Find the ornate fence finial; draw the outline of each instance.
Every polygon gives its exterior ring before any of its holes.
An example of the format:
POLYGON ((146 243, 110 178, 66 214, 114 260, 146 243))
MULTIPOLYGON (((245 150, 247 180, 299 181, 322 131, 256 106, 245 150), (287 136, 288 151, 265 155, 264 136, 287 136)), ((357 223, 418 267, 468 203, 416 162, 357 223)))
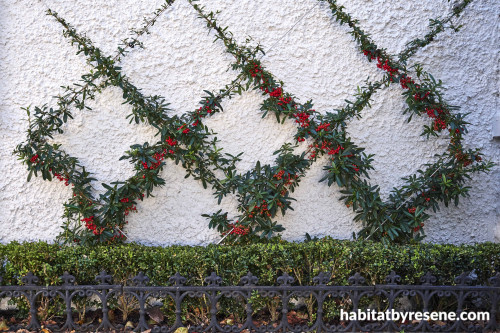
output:
POLYGON ((260 280, 249 271, 245 276, 241 277, 240 282, 242 284, 245 286, 255 286, 258 282, 260 280))
POLYGON ((76 281, 76 278, 72 275, 70 275, 66 270, 62 276, 59 276, 63 283, 63 285, 74 285, 76 281))
POLYGON ((420 278, 420 282, 424 285, 431 285, 437 281, 437 278, 430 273, 428 270, 425 275, 424 275, 420 278))
POLYGON ((357 272, 356 272, 354 276, 349 277, 348 280, 349 284, 352 285, 356 286, 361 285, 365 283, 365 278, 362 276, 357 272))
POLYGON ((205 282, 208 283, 208 286, 219 286, 222 282, 222 278, 218 276, 217 276, 215 272, 212 272, 210 276, 205 278, 205 282))
POLYGON ((285 272, 283 275, 277 278, 277 282, 282 286, 288 286, 292 283, 296 281, 295 280, 292 276, 287 275, 289 274, 285 272))
POLYGON ((472 279, 469 272, 464 272, 453 280, 458 284, 456 285, 466 285, 470 283, 471 283, 472 279))
POLYGON ((494 276, 488 279, 489 283, 493 286, 498 287, 500 287, 500 272, 497 272, 494 276))
POLYGON ((386 284, 391 285, 397 285, 401 280, 401 276, 397 275, 395 271, 393 270, 392 270, 389 275, 387 275, 385 279, 386 283, 386 284))
POLYGON ((39 278, 32 273, 33 272, 28 272, 27 275, 21 278, 22 283, 23 283, 26 285, 35 285, 39 282, 39 278))
POLYGON ((183 286, 185 282, 186 284, 187 279, 185 277, 181 276, 179 272, 176 272, 175 275, 169 278, 169 282, 173 284, 175 286, 183 286))
POLYGON ((146 286, 150 279, 142 272, 142 271, 138 273, 138 275, 132 278, 132 282, 133 282, 135 286, 142 287, 146 286))
POLYGON ((326 285, 329 281, 330 283, 330 275, 329 273, 321 272, 316 276, 314 277, 313 278, 312 282, 318 285, 326 285))
POLYGON ((103 285, 107 285, 112 283, 112 276, 108 274, 107 273, 105 270, 102 270, 100 274, 97 277, 96 275, 95 281, 99 282, 99 284, 103 285))

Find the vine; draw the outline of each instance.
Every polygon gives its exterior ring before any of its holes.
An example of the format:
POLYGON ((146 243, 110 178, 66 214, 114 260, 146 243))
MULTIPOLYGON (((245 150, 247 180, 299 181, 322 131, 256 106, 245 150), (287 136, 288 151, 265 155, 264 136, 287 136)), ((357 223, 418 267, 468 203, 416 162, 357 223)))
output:
MULTIPOLYGON (((241 72, 236 79, 217 92, 209 92, 200 100, 200 107, 181 116, 168 116, 168 105, 162 96, 147 96, 134 86, 117 65, 126 48, 142 44, 135 38, 123 41, 125 48, 119 47, 117 57, 107 57, 85 36, 80 34, 55 12, 47 11, 64 27, 64 34, 87 58, 93 70, 83 78, 86 84, 81 89, 67 88, 67 94, 58 97, 58 108, 36 107, 32 116, 30 108, 26 108, 29 118, 28 141, 18 146, 15 152, 29 168, 28 180, 40 173, 44 179, 56 178, 72 186, 73 196, 65 205, 67 219, 60 237, 61 242, 73 241, 84 244, 119 241, 124 238, 123 229, 130 212, 136 211, 137 202, 152 195, 154 187, 166 184, 160 175, 167 158, 182 164, 188 175, 200 181, 206 189, 210 184, 219 203, 230 192, 237 195, 239 216, 231 219, 221 211, 207 216, 210 228, 215 228, 230 241, 243 240, 250 241, 256 237, 271 237, 285 228, 273 221, 278 212, 285 214, 294 199, 290 196, 312 164, 323 156, 328 156, 329 163, 323 168, 328 172, 322 181, 341 187, 345 204, 356 212, 355 219, 364 223, 358 237, 376 239, 384 242, 418 240, 424 236, 422 225, 429 217, 427 208, 439 209, 439 202, 459 204, 459 197, 469 194, 465 183, 473 173, 490 170, 492 163, 484 161, 478 149, 465 149, 462 144, 463 135, 467 132, 464 115, 456 112, 456 108, 446 103, 442 94, 442 84, 417 65, 407 68, 405 63, 419 48, 431 43, 438 34, 448 28, 457 29, 452 20, 460 15, 470 1, 462 1, 445 20, 431 20, 430 33, 409 43, 396 59, 375 44, 354 19, 332 0, 326 0, 336 21, 349 26, 353 37, 363 55, 385 73, 381 80, 367 83, 343 109, 323 114, 315 111, 311 101, 302 104, 264 67, 256 55, 264 53, 261 47, 239 46, 227 28, 220 27, 213 12, 207 13, 193 0, 188 1, 224 45, 228 53, 234 56, 233 70, 241 72), (406 98, 408 121, 414 116, 429 116, 431 124, 425 126, 422 134, 428 137, 437 136, 448 130, 451 141, 446 152, 438 156, 436 162, 406 178, 403 187, 392 191, 387 202, 382 201, 378 186, 371 185, 368 181, 373 155, 368 155, 348 137, 346 131, 347 121, 359 117, 377 91, 389 85, 399 83, 406 98), (59 145, 46 142, 55 132, 63 133, 62 125, 72 118, 69 106, 73 103, 78 110, 86 109, 85 100, 110 85, 122 88, 125 101, 132 106, 131 121, 150 124, 158 130, 159 142, 134 145, 120 158, 129 160, 136 170, 135 175, 125 181, 102 185, 107 191, 95 199, 91 183, 93 179, 77 159, 66 154, 59 145), (266 97, 261 106, 263 117, 273 112, 278 122, 290 119, 298 126, 293 143, 286 143, 278 150, 275 165, 261 165, 258 161, 253 169, 244 174, 237 174, 235 165, 240 157, 222 153, 213 134, 203 123, 204 118, 222 111, 221 100, 251 88, 259 90, 266 97), (296 144, 306 140, 310 143, 305 153, 295 155, 296 144), (416 78, 410 77, 410 71, 415 71, 416 78), (225 176, 221 179, 217 177, 220 172, 225 176)), ((155 13, 154 20, 173 2, 169 2, 155 13)), ((152 22, 146 20, 145 30, 152 22)))

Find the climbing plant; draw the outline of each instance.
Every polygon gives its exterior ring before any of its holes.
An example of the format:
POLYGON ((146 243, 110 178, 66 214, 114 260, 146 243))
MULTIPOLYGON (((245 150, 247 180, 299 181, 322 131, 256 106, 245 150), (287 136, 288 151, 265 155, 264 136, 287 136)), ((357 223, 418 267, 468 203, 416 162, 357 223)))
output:
POLYGON ((56 178, 72 188, 73 196, 65 205, 66 221, 59 239, 63 242, 75 242, 83 244, 106 243, 121 241, 128 214, 136 210, 137 203, 152 194, 155 187, 167 185, 160 175, 167 159, 180 163, 193 178, 200 181, 204 188, 211 187, 219 204, 230 192, 237 195, 239 215, 231 218, 222 210, 206 215, 210 228, 215 228, 229 241, 251 241, 256 237, 271 237, 285 229, 275 221, 275 216, 292 208, 292 194, 309 168, 323 156, 328 156, 324 180, 328 185, 337 184, 341 189, 341 200, 356 213, 355 219, 364 225, 357 236, 387 242, 405 242, 424 238, 424 223, 429 217, 427 209, 438 210, 440 203, 458 205, 460 197, 468 195, 466 183, 473 173, 491 170, 492 162, 484 161, 479 149, 466 149, 461 142, 467 132, 465 116, 444 100, 442 83, 417 64, 410 66, 406 63, 418 49, 431 43, 439 33, 447 29, 459 30, 453 23, 471 1, 460 2, 447 18, 431 20, 429 31, 424 37, 411 41, 399 55, 394 56, 378 46, 360 27, 357 21, 333 0, 319 0, 327 3, 336 22, 348 26, 360 52, 383 72, 381 79, 366 83, 342 109, 332 112, 320 113, 314 110, 312 100, 301 104, 294 95, 286 91, 284 83, 276 78, 261 63, 263 49, 260 45, 252 47, 249 42, 239 45, 227 27, 218 25, 216 13, 206 11, 193 0, 187 0, 216 37, 215 43, 223 43, 227 52, 234 57, 232 69, 238 73, 235 79, 217 91, 206 91, 197 108, 180 116, 171 116, 164 96, 146 95, 134 86, 118 65, 120 61, 134 46, 143 47, 139 38, 174 1, 166 2, 134 37, 123 41, 114 57, 104 55, 87 36, 80 34, 56 12, 48 11, 64 28, 64 34, 86 57, 93 70, 83 77, 84 83, 66 87, 65 94, 57 96, 57 108, 42 107, 26 108, 29 119, 27 141, 17 146, 15 152, 28 168, 28 181, 34 175, 49 180, 56 178), (392 191, 387 201, 381 199, 379 187, 368 182, 373 157, 349 137, 345 129, 350 119, 362 117, 362 112, 376 92, 394 83, 400 86, 407 105, 403 114, 409 121, 416 116, 428 117, 430 122, 421 132, 428 138, 449 135, 448 149, 416 174, 404 178, 404 185, 392 191), (158 142, 133 145, 121 158, 129 161, 135 169, 135 175, 124 181, 102 184, 107 191, 97 197, 93 192, 91 174, 79 161, 62 150, 60 145, 49 142, 54 133, 63 133, 63 125, 72 118, 71 107, 81 110, 88 108, 85 102, 110 85, 122 89, 124 101, 132 106, 130 122, 149 124, 157 129, 158 142), (221 101, 253 88, 266 97, 260 107, 264 117, 273 114, 278 122, 293 121, 297 129, 292 141, 284 144, 276 152, 275 165, 261 165, 260 161, 247 173, 238 173, 235 166, 241 157, 222 153, 212 131, 203 123, 205 119, 223 111, 221 101), (304 153, 296 153, 297 143, 307 140, 308 148, 304 153))

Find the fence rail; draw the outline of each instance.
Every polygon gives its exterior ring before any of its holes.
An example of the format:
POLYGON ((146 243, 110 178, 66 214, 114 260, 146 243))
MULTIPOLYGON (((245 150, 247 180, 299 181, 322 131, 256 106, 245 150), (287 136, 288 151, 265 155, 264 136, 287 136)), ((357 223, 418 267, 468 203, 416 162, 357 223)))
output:
POLYGON ((38 286, 39 278, 30 273, 21 278, 22 285, 4 286, 0 277, 0 299, 24 300, 30 309, 26 326, 12 325, 9 330, 25 329, 38 331, 43 327, 53 331, 88 331, 125 330, 161 332, 174 332, 184 326, 190 332, 364 332, 436 332, 487 332, 500 330, 499 318, 500 312, 500 272, 489 279, 489 285, 471 285, 471 273, 463 273, 455 279, 456 285, 433 285, 438 279, 428 273, 421 277, 421 285, 399 285, 401 278, 394 271, 386 277, 385 284, 377 285, 365 285, 365 279, 357 273, 349 278, 347 286, 329 285, 331 274, 321 273, 313 279, 313 285, 302 286, 294 284, 294 278, 285 273, 277 279, 277 285, 271 286, 258 285, 258 278, 249 273, 241 278, 240 285, 223 286, 223 279, 214 273, 204 279, 205 286, 185 285, 187 279, 178 273, 171 277, 169 286, 150 286, 148 277, 141 273, 130 280, 130 285, 113 284, 112 276, 103 271, 96 278, 97 285, 77 285, 75 277, 66 272, 61 278, 62 284, 54 286, 38 286), (404 300, 413 306, 405 311, 422 312, 438 311, 443 304, 447 305, 446 311, 459 315, 464 312, 489 312, 489 320, 459 320, 444 322, 436 320, 397 321, 388 319, 377 321, 340 317, 339 310, 348 313, 376 310, 382 312, 403 311, 400 303, 404 300), (60 324, 41 324, 38 315, 42 301, 59 306, 66 318, 61 317, 60 324), (77 303, 82 300, 93 299, 98 315, 89 323, 81 323, 74 317, 78 315, 77 303), (118 304, 136 315, 127 325, 113 323, 109 312, 111 304, 118 304), (197 323, 190 317, 188 303, 195 301, 202 303, 206 306, 205 320, 197 323), (226 302, 225 308, 233 306, 239 308, 241 316, 222 320, 221 307, 226 302), (272 320, 258 322, 258 310, 265 307, 272 320), (299 307, 306 308, 308 313, 307 319, 298 318, 294 309, 299 307))

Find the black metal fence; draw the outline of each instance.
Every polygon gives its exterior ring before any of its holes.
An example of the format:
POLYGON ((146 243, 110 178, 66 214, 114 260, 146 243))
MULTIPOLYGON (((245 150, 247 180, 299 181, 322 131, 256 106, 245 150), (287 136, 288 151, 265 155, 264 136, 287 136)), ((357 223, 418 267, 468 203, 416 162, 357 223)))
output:
MULTIPOLYGON (((39 279, 31 273, 21 278, 22 285, 3 286, 0 278, 0 300, 16 301, 17 309, 24 306, 28 313, 25 325, 14 324, 8 328, 14 331, 23 328, 30 330, 48 329, 52 331, 88 331, 125 330, 161 332, 303 332, 370 332, 374 331, 393 332, 487 332, 500 330, 500 272, 489 279, 489 285, 471 285, 473 274, 465 273, 455 279, 456 285, 434 285, 436 278, 428 273, 421 277, 421 285, 400 285, 400 276, 393 272, 386 277, 386 283, 382 285, 365 285, 365 279, 358 273, 349 278, 349 286, 329 285, 331 274, 321 273, 313 279, 314 285, 294 285, 294 279, 286 273, 278 278, 275 286, 258 286, 258 278, 249 273, 241 279, 239 286, 224 286, 221 278, 214 273, 204 279, 205 286, 185 286, 187 280, 178 273, 170 278, 170 286, 148 286, 149 278, 141 273, 132 279, 130 285, 113 284, 111 275, 103 272, 96 277, 97 285, 77 285, 74 276, 65 273, 61 278, 63 285, 51 286, 38 286, 39 279), (430 320, 398 320, 374 318, 352 318, 352 313, 369 312, 373 310, 388 314, 392 311, 425 313, 437 311, 455 312, 459 319, 454 321, 430 320), (42 322, 38 319, 44 301, 45 309, 50 305, 59 308, 59 321, 42 322), (117 306, 123 312, 129 312, 126 323, 116 323, 109 310, 117 306), (82 300, 92 305, 93 316, 87 324, 77 316, 84 317, 89 308, 81 308, 82 300), (487 312, 489 318, 460 318, 460 313, 472 313, 487 312), (296 309, 303 309, 304 317, 297 316, 296 309), (227 310, 235 312, 228 315, 227 310)), ((9 313, 5 308, 0 312, 9 313)))

